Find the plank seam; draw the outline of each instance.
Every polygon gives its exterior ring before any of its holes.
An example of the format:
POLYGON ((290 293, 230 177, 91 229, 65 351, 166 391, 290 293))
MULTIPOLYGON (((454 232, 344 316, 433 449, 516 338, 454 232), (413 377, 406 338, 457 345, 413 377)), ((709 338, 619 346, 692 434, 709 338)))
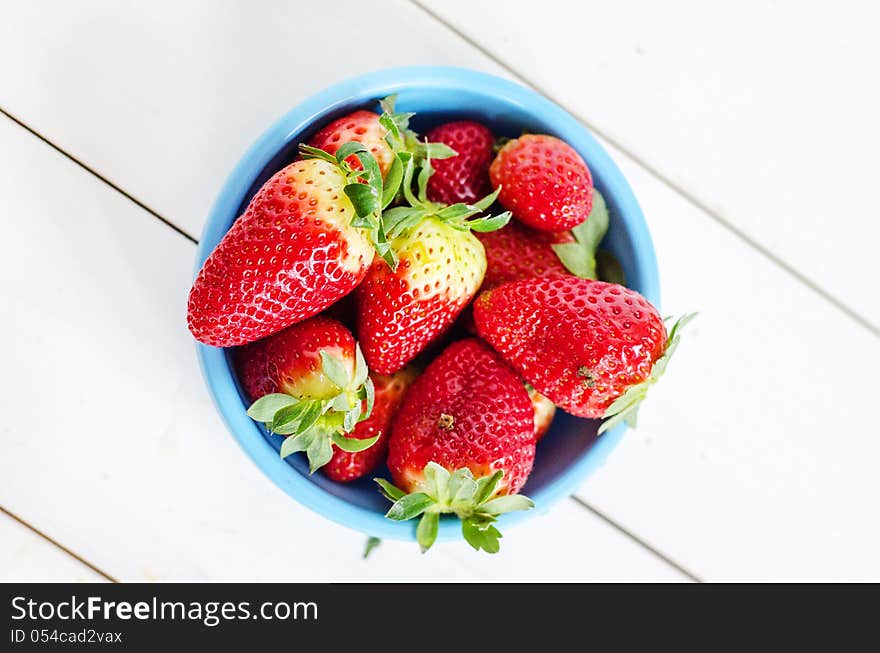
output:
POLYGON ((47 145, 107 185, 173 230, 193 243, 199 244, 195 238, 163 216, 118 186, 91 167, 44 136, 2 107, 0 109, 1 113, 47 145))
POLYGON ((568 106, 557 99, 545 89, 517 71, 499 57, 446 20, 418 0, 410 0, 411 3, 525 85, 550 99, 567 111, 591 131, 605 140, 629 159, 687 202, 704 213, 722 227, 770 261, 875 336, 880 337, 880 328, 847 304, 833 296, 830 292, 766 248, 730 222, 694 195, 679 185, 641 157, 633 152, 568 106))
POLYGON ((693 582, 702 583, 703 579, 657 549, 634 533, 624 527, 593 506, 576 495, 572 495, 570 499, 583 508, 607 524, 628 537, 665 563, 693 582))
POLYGON ((0 511, 41 538, 48 542, 63 552, 105 579, 113 583, 118 583, 118 580, 68 548, 42 531, 33 526, 22 518, 11 512, 4 507, 0 505, 0 511))

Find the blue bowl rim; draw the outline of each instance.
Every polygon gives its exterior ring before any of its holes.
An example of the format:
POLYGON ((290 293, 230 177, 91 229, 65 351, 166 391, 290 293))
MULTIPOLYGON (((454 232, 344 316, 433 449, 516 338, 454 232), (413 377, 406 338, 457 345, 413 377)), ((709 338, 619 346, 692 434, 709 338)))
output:
MULTIPOLYGON (((257 177, 290 139, 310 128, 316 119, 341 108, 416 87, 447 88, 451 91, 464 88, 502 98, 556 126, 558 132, 577 134, 576 149, 589 148, 591 169, 602 181, 618 207, 615 218, 624 221, 643 275, 641 294, 659 308, 660 294, 656 255, 642 211, 626 179, 602 146, 575 117, 537 92, 512 81, 474 70, 444 66, 410 66, 379 70, 342 81, 311 96, 288 111, 263 133, 244 154, 226 180, 213 205, 199 241, 195 273, 227 230, 230 207, 238 208, 257 177)), ((215 405, 241 448, 270 479, 295 500, 322 516, 344 526, 375 537, 402 540, 415 540, 414 523, 394 522, 371 510, 351 503, 324 490, 287 464, 263 435, 259 426, 247 416, 224 350, 196 343, 201 370, 215 405)), ((588 475, 600 467, 623 436, 627 427, 620 425, 603 435, 562 473, 531 496, 536 501, 536 509, 503 515, 498 526, 505 528, 537 514, 543 514, 557 501, 572 494, 588 475)), ((460 529, 454 520, 441 521, 438 541, 460 539, 460 529)))

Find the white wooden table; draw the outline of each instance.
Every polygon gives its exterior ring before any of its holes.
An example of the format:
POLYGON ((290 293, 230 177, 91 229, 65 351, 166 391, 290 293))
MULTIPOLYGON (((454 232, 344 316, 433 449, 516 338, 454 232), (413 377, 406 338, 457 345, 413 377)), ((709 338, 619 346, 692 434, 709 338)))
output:
POLYGON ((764 2, 543 2, 539 12, 530 3, 460 0, 293 2, 178 2, 126 3, 1 0, 0 10, 0 197, 3 203, 0 272, 3 356, 0 401, 0 580, 629 580, 880 579, 880 431, 873 416, 880 370, 877 175, 880 57, 876 3, 764 2), (360 557, 364 536, 328 522, 296 504, 261 475, 225 431, 201 380, 184 316, 197 238, 211 201, 239 155, 273 119, 319 88, 366 70, 409 63, 457 64, 519 79, 564 105, 601 137, 632 184, 649 220, 660 262, 665 312, 702 311, 665 377, 643 409, 640 424, 574 498, 507 534, 502 555, 488 557, 456 544, 439 545, 424 557, 406 543, 385 542, 366 563, 360 557))

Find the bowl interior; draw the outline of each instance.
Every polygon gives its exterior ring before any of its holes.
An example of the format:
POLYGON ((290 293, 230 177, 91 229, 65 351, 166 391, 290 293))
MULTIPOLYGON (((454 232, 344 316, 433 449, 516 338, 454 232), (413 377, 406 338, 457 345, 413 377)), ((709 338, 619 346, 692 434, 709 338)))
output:
MULTIPOLYGON (((417 112, 411 124, 419 133, 452 119, 471 118, 487 124, 497 136, 516 137, 525 131, 554 134, 571 144, 585 159, 610 208, 611 225, 602 247, 611 250, 621 262, 629 285, 656 304, 659 299, 653 249, 638 204, 618 169, 584 127, 560 108, 523 87, 485 74, 449 68, 412 68, 378 72, 333 88, 288 113, 252 148, 233 173, 216 204, 200 246, 199 266, 266 180, 297 157, 297 147, 327 122, 359 108, 379 111, 377 99, 397 92, 397 110, 417 112)), ((391 522, 383 517, 389 503, 379 495, 371 477, 349 484, 334 483, 319 473, 310 477, 304 456, 295 455, 281 461, 277 453, 283 438, 269 433, 243 416, 247 403, 233 372, 230 352, 199 346, 203 368, 217 404, 235 436, 257 463, 290 494, 331 519, 373 535, 412 539, 414 524, 391 522)), ((523 492, 536 500, 537 511, 505 515, 502 520, 509 523, 547 509, 556 500, 573 492, 589 471, 599 465, 624 432, 620 427, 596 439, 597 421, 578 419, 559 411, 550 430, 538 447, 534 470, 523 492)), ((440 538, 458 537, 458 525, 448 520, 441 527, 440 538)), ((387 470, 379 470, 378 475, 387 476, 387 470)))

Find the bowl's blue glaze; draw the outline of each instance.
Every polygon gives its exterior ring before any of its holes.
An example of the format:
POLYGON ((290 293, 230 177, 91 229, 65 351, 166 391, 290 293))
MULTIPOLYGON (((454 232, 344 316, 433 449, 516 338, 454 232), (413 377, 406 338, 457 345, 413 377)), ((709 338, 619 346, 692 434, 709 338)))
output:
MULTIPOLYGON (((298 143, 332 119, 359 108, 377 108, 376 99, 398 93, 398 110, 418 112, 413 125, 419 132, 438 121, 467 116, 488 124, 497 135, 515 136, 524 131, 555 134, 573 146, 586 159, 596 185, 608 201, 612 224, 603 244, 620 259, 630 285, 657 306, 659 299, 658 273, 652 241, 639 206, 626 180, 606 152, 578 121, 551 101, 516 83, 470 70, 445 67, 409 67, 378 71, 337 84, 305 100, 272 125, 243 156, 223 186, 205 226, 198 251, 197 270, 236 219, 257 189, 296 155, 298 143)), ((281 438, 269 435, 245 414, 246 406, 224 349, 197 345, 203 373, 217 407, 235 438, 260 469, 290 496, 328 519, 379 538, 414 539, 414 522, 395 523, 382 516, 389 505, 369 479, 346 485, 331 482, 319 473, 310 477, 303 456, 294 455, 283 461, 278 454, 281 438)), ((534 469, 524 491, 537 502, 535 510, 502 516, 502 528, 548 509, 556 501, 571 494, 591 472, 601 465, 625 432, 622 426, 596 439, 597 422, 578 419, 558 411, 552 427, 539 446, 534 469)), ((454 519, 442 521, 438 540, 460 538, 460 528, 454 519)))

